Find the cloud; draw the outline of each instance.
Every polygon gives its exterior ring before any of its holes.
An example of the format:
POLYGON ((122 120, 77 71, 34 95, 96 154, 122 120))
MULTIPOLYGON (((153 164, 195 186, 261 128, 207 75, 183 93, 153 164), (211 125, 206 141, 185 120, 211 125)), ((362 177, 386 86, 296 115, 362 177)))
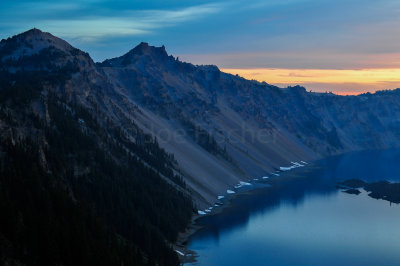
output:
POLYGON ((144 35, 154 33, 156 30, 174 26, 188 21, 192 21, 220 11, 223 4, 206 4, 181 8, 170 10, 160 10, 156 9, 144 10, 127 9, 115 10, 104 7, 95 7, 96 2, 92 2, 89 6, 85 4, 67 3, 43 3, 45 2, 31 3, 28 2, 14 7, 14 14, 13 18, 7 18, 7 15, 0 20, 0 24, 2 28, 9 27, 18 30, 26 30, 26 25, 30 25, 52 33, 64 38, 74 39, 84 42, 94 42, 100 39, 125 36, 144 35))

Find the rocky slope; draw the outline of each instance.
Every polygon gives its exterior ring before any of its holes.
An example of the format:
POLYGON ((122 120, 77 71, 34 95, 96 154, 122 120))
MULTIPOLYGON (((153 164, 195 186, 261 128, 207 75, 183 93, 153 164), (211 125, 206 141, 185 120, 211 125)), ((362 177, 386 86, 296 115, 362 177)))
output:
POLYGON ((142 112, 137 116, 136 121, 144 130, 158 137, 162 146, 175 155, 187 183, 207 201, 212 201, 217 194, 223 194, 227 187, 252 177, 259 177, 278 170, 280 166, 289 166, 291 161, 311 160, 325 156, 345 152, 364 149, 379 149, 399 146, 399 91, 385 92, 355 96, 339 96, 331 94, 311 93, 299 86, 283 89, 263 83, 248 80, 221 72, 214 66, 196 66, 182 62, 167 54, 164 47, 157 48, 142 43, 124 55, 98 64, 116 90, 141 108, 142 112), (229 158, 218 153, 214 153, 199 145, 199 136, 193 138, 187 131, 187 120, 199 128, 197 133, 205 131, 215 138, 217 144, 221 149, 225 149, 229 158), (184 139, 176 137, 177 132, 183 132, 184 139))

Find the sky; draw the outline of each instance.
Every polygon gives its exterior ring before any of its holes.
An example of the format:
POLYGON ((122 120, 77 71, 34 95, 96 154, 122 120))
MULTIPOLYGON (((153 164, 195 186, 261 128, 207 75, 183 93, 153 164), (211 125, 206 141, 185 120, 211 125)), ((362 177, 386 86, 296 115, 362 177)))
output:
POLYGON ((211 0, 148 0, 144 1, 128 0, 12 0, 1 0, 0 5, 0 38, 6 38, 35 27, 67 40, 74 46, 89 53, 96 62, 124 54, 142 41, 158 46, 165 45, 168 52, 181 60, 197 64, 214 64, 224 71, 248 78, 282 86, 300 84, 313 91, 330 91, 340 94, 353 94, 384 89, 392 89, 400 87, 400 0, 394 0, 211 0))

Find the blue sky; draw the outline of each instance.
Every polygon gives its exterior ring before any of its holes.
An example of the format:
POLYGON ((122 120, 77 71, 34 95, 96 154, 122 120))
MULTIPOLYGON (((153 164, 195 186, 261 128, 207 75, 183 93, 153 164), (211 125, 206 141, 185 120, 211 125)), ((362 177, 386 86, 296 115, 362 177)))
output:
POLYGON ((123 54, 143 40, 157 46, 164 44, 169 52, 184 60, 199 64, 215 64, 222 68, 342 69, 391 68, 398 68, 400 64, 400 0, 257 0, 204 1, 196 0, 155 0, 139 1, 117 0, 112 1, 100 0, 75 1, 19 0, 12 1, 2 0, 0 4, 0 38, 5 38, 34 27, 50 32, 69 41, 72 45, 89 52, 96 62, 123 54))

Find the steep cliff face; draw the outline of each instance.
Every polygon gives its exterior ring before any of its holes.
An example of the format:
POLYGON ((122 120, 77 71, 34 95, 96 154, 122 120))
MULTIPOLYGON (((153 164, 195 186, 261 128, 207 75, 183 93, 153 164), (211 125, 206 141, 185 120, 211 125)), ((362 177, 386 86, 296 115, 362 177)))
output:
POLYGON ((293 161, 311 160, 325 156, 362 149, 374 149, 398 147, 399 107, 398 100, 400 92, 396 91, 356 96, 340 96, 329 94, 306 92, 305 88, 297 86, 283 89, 263 83, 248 80, 221 72, 214 66, 196 66, 182 62, 167 54, 164 47, 158 48, 142 43, 123 56, 105 61, 98 65, 118 92, 139 106, 142 111, 136 118, 137 123, 147 132, 157 136, 162 146, 175 155, 187 183, 208 201, 215 200, 215 195, 224 192, 227 187, 251 177, 266 175, 293 161), (216 152, 212 152, 202 145, 199 136, 193 138, 188 132, 188 121, 198 129, 198 136, 203 130, 215 138, 217 144, 229 156, 216 152))
POLYGON ((264 111, 259 95, 252 95, 253 91, 281 91, 278 88, 249 81, 220 72, 216 66, 197 66, 182 62, 167 54, 164 47, 158 48, 142 43, 121 57, 109 60, 97 65, 102 69, 113 86, 120 93, 140 107, 142 111, 136 118, 137 123, 147 132, 157 136, 160 144, 175 156, 188 185, 200 194, 201 198, 195 195, 195 200, 211 202, 216 201, 216 195, 225 194, 227 189, 242 180, 266 175, 293 161, 317 159, 318 154, 310 149, 270 119, 268 113, 264 111))

